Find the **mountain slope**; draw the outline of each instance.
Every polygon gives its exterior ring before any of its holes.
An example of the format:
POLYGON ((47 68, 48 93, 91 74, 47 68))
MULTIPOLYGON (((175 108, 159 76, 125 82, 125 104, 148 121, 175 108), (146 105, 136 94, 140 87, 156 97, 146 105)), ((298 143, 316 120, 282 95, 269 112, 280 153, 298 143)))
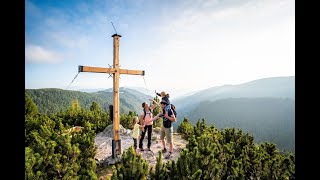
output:
POLYGON ((199 118, 204 118, 208 124, 215 124, 217 128, 221 129, 229 127, 230 128, 239 128, 250 133, 255 137, 255 141, 258 142, 268 141, 277 144, 280 149, 284 149, 294 151, 295 145, 295 101, 288 98, 230 98, 228 99, 221 99, 213 102, 209 101, 202 102, 201 105, 195 107, 186 114, 191 123, 195 124, 199 118))
POLYGON ((271 97, 288 98, 295 99, 295 76, 291 76, 287 77, 280 77, 264 78, 237 85, 226 85, 209 88, 196 93, 190 96, 175 99, 175 104, 182 109, 188 108, 191 106, 195 106, 203 101, 214 101, 219 99, 230 98, 242 98, 249 97, 247 98, 264 97, 271 97))
MULTIPOLYGON (((65 90, 53 88, 46 88, 44 89, 25 89, 25 91, 34 101, 38 108, 40 113, 48 114, 55 113, 59 112, 60 110, 64 111, 69 108, 73 100, 78 99, 80 106, 87 109, 91 106, 92 102, 96 102, 104 111, 107 111, 109 106, 113 102, 113 98, 112 89, 107 89, 107 90, 89 93, 77 91, 65 90)), ((141 104, 145 101, 152 97, 131 89, 125 88, 120 88, 120 113, 128 113, 129 111, 133 111, 139 114, 142 108, 141 104)))

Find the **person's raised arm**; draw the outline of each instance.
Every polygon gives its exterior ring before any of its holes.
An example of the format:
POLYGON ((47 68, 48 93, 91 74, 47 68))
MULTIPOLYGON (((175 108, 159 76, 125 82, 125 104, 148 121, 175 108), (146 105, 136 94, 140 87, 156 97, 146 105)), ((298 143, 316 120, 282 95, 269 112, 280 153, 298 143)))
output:
POLYGON ((156 96, 157 94, 160 98, 161 96, 161 94, 156 92, 156 91, 155 89, 156 96))
POLYGON ((151 101, 152 101, 152 106, 150 108, 153 112, 153 109, 157 107, 157 105, 158 105, 156 101, 152 99, 148 99, 151 101))

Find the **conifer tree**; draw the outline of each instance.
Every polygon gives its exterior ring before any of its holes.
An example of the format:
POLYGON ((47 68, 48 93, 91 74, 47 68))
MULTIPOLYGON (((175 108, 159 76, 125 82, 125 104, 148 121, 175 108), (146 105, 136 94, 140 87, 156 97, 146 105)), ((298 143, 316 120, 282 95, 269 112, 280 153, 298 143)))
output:
POLYGON ((142 158, 141 154, 137 157, 134 150, 132 146, 131 146, 126 150, 124 151, 121 160, 120 164, 116 164, 116 168, 113 172, 112 176, 111 177, 112 180, 118 180, 116 179, 122 180, 141 179, 147 179, 148 173, 149 172, 148 168, 148 164, 146 160, 142 158))
POLYGON ((133 117, 136 116, 136 113, 135 113, 131 111, 130 110, 128 114, 121 114, 120 117, 120 123, 124 128, 129 129, 133 129, 133 117))
POLYGON ((34 168, 40 165, 40 167, 42 163, 38 161, 40 159, 35 156, 39 156, 39 154, 35 154, 31 147, 26 147, 25 150, 25 179, 40 179, 40 177, 43 177, 41 171, 39 171, 37 170, 41 168, 34 168))
POLYGON ((196 126, 194 126, 194 133, 193 133, 196 137, 200 137, 203 133, 204 132, 206 131, 208 127, 206 125, 206 121, 203 117, 200 123, 200 119, 199 118, 196 124, 196 126))
POLYGON ((155 168, 153 167, 151 167, 150 172, 150 179, 153 180, 167 180, 168 178, 168 174, 166 170, 167 170, 166 168, 166 164, 163 164, 162 161, 162 151, 159 151, 159 154, 157 158, 156 159, 156 164, 155 168))
POLYGON ((81 108, 80 104, 78 100, 79 99, 76 99, 72 101, 70 106, 68 110, 68 112, 71 116, 75 116, 76 115, 80 112, 81 108))
POLYGON ((177 180, 181 179, 181 178, 178 173, 177 170, 178 170, 176 162, 174 160, 170 161, 167 161, 166 166, 167 172, 169 177, 167 178, 173 180, 177 180))
POLYGON ((90 107, 90 111, 99 112, 103 111, 102 110, 100 106, 95 102, 92 102, 92 105, 90 107))
POLYGON ((177 129, 177 132, 183 134, 186 139, 192 135, 193 134, 193 130, 194 130, 193 126, 190 122, 188 118, 184 117, 184 119, 179 125, 177 129))
POLYGON ((29 95, 26 92, 25 94, 25 115, 33 116, 38 114, 38 109, 36 105, 29 95))
MULTIPOLYGON (((162 118, 157 119, 159 120, 153 121, 153 128, 158 127, 162 127, 162 120, 163 122, 162 118)), ((156 106, 153 110, 153 117, 157 115, 161 110, 161 107, 160 106, 156 106)), ((152 99, 158 104, 160 103, 160 98, 159 100, 158 96, 156 96, 152 99)), ((152 104, 151 105, 152 107, 152 104)))
POLYGON ((202 175, 202 170, 200 169, 198 169, 191 177, 190 179, 193 180, 200 180, 202 175))
POLYGON ((195 147, 190 153, 188 149, 183 149, 180 153, 180 155, 177 161, 177 170, 176 172, 178 176, 179 177, 183 179, 189 179, 196 178, 200 178, 203 172, 198 170, 201 169, 199 165, 200 165, 201 158, 198 149, 198 147, 195 147))
POLYGON ((95 132, 92 128, 92 124, 88 122, 85 122, 85 124, 83 128, 83 130, 78 133, 75 133, 72 137, 72 144, 79 144, 80 152, 78 160, 80 168, 79 172, 81 179, 97 179, 97 175, 95 174, 96 166, 95 156, 96 154, 96 147, 94 146, 95 132))

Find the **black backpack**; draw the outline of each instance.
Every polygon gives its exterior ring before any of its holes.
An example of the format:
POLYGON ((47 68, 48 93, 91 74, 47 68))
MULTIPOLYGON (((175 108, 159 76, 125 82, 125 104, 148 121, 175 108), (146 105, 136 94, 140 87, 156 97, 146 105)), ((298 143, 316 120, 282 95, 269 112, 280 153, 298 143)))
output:
MULTIPOLYGON (((146 113, 146 111, 143 107, 144 114, 143 121, 145 119, 146 113)), ((149 108, 150 113, 152 113, 151 108, 149 108)))
POLYGON ((171 104, 171 108, 175 116, 176 118, 177 116, 177 114, 175 105, 171 104))

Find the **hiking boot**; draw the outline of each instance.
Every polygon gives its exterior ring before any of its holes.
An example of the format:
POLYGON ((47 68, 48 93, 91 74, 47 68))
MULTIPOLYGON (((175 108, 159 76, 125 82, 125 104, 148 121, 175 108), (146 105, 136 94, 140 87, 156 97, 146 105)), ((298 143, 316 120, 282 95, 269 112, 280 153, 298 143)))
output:
POLYGON ((144 149, 142 148, 140 148, 140 151, 144 151, 144 149))
POLYGON ((166 153, 167 151, 167 149, 165 147, 162 151, 162 153, 166 153))
POLYGON ((151 151, 151 149, 149 148, 147 148, 147 151, 151 151))

